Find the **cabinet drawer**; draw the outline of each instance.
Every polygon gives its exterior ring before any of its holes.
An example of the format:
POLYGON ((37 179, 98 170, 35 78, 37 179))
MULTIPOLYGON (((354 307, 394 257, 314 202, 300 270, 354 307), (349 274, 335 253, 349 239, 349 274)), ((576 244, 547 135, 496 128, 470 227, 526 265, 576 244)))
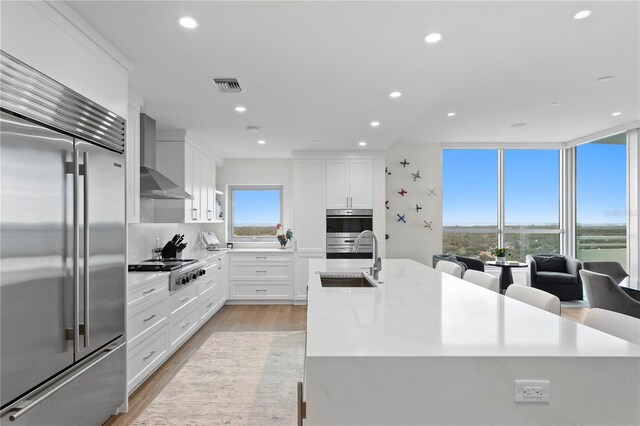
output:
POLYGON ((260 264, 258 263, 239 263, 231 265, 231 279, 252 280, 286 280, 291 279, 291 263, 260 264))
POLYGON ((245 262, 252 263, 256 263, 291 262, 291 255, 288 253, 247 253, 239 254, 235 253, 231 255, 231 263, 245 262))
POLYGON ((219 283, 222 278, 223 274, 217 269, 212 269, 211 271, 207 270, 206 274, 201 278, 197 281, 198 291, 198 295, 201 296, 207 293, 214 287, 219 283))
POLYGON ((198 325, 199 306, 195 303, 190 303, 184 307, 186 308, 180 310, 177 314, 172 316, 170 320, 170 343, 171 351, 173 351, 179 347, 196 329, 198 325))
POLYGON ((231 297, 235 299, 291 299, 291 282, 282 283, 284 282, 268 283, 265 282, 260 284, 252 283, 232 283, 231 290, 232 294, 231 297))
POLYGON ((218 286, 214 286, 202 299, 200 304, 199 317, 201 322, 206 321, 219 307, 221 303, 221 294, 220 290, 218 286))
POLYGON ((139 338, 143 338, 152 333, 156 329, 166 322, 167 314, 167 296, 164 294, 159 294, 128 309, 128 318, 127 333, 129 345, 139 338))
POLYGON ((193 284, 177 292, 170 295, 169 298, 170 311, 173 316, 179 309, 180 309, 188 304, 192 303, 197 299, 198 293, 198 288, 196 283, 193 284))
POLYGON ((165 360, 168 354, 169 346, 169 325, 165 323, 162 327, 135 345, 129 348, 127 356, 127 387, 129 393, 165 360))
POLYGON ((132 306, 143 301, 144 300, 155 296, 162 293, 167 293, 169 285, 168 276, 164 276, 130 287, 128 291, 128 306, 132 306))

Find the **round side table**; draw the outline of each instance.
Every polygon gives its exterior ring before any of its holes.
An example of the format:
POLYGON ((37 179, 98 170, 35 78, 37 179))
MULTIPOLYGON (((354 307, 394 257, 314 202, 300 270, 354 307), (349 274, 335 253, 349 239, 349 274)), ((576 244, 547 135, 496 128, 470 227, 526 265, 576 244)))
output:
POLYGON ((499 267, 501 268, 500 279, 500 287, 501 293, 505 291, 509 285, 513 284, 513 278, 511 268, 519 268, 528 267, 528 263, 516 262, 506 262, 488 261, 484 263, 487 265, 499 267))

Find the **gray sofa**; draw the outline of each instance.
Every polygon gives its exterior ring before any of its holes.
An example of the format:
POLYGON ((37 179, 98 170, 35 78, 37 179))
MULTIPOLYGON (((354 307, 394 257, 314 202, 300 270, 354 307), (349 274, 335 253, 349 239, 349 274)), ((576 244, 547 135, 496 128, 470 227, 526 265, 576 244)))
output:
POLYGON ((534 254, 525 256, 529 267, 529 282, 532 287, 540 289, 556 296, 561 300, 583 300, 583 292, 582 281, 579 273, 582 268, 582 263, 576 259, 570 256, 554 254, 534 254))

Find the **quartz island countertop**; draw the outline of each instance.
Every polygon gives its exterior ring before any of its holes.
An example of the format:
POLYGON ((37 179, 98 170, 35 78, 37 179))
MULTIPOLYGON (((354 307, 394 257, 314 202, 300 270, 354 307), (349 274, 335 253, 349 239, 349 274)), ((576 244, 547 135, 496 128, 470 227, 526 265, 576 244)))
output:
POLYGON ((640 347, 612 336, 440 272, 411 260, 394 259, 384 260, 378 288, 322 288, 317 271, 330 272, 362 271, 372 265, 370 260, 311 260, 310 265, 308 312, 308 337, 307 356, 573 356, 640 357, 640 347))
POLYGON ((428 425, 492 424, 497 425, 530 424, 640 424, 640 412, 637 404, 640 393, 640 347, 633 344, 451 276, 410 260, 383 260, 379 286, 368 288, 322 288, 318 272, 360 272, 372 265, 370 260, 310 260, 309 267, 306 361, 304 384, 307 425, 428 425), (519 380, 537 380, 549 384, 549 401, 517 402, 515 389, 519 380))

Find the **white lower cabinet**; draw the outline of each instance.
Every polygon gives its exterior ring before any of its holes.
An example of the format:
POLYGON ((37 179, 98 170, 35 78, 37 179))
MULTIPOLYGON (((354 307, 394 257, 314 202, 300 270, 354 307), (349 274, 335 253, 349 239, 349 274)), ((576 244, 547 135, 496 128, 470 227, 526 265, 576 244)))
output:
POLYGON ((229 296, 228 265, 227 253, 206 260, 206 274, 193 285, 172 294, 168 291, 168 275, 143 281, 135 280, 136 284, 130 285, 128 293, 128 310, 127 333, 128 344, 127 363, 127 387, 129 395, 142 383, 176 350, 183 344, 224 305, 229 296))
POLYGON ((158 367, 162 364, 169 354, 169 327, 165 319, 161 327, 143 340, 128 347, 127 362, 127 385, 129 394, 140 384, 158 367))
POLYGON ((325 259, 327 254, 323 251, 317 252, 297 252, 295 256, 296 260, 295 261, 296 268, 295 273, 295 301, 307 301, 307 290, 309 279, 309 260, 314 259, 325 259))
MULTIPOLYGON (((185 303, 178 309, 171 314, 170 323, 170 351, 173 352, 186 341, 189 336, 195 331, 199 322, 198 310, 199 306, 197 297, 190 299, 190 301, 185 303)), ((169 297, 176 297, 181 295, 177 294, 169 297)))
POLYGON ((229 260, 229 275, 230 291, 229 300, 259 303, 270 303, 276 301, 289 301, 293 299, 293 255, 289 252, 280 253, 272 251, 257 251, 250 253, 231 253, 229 260))

